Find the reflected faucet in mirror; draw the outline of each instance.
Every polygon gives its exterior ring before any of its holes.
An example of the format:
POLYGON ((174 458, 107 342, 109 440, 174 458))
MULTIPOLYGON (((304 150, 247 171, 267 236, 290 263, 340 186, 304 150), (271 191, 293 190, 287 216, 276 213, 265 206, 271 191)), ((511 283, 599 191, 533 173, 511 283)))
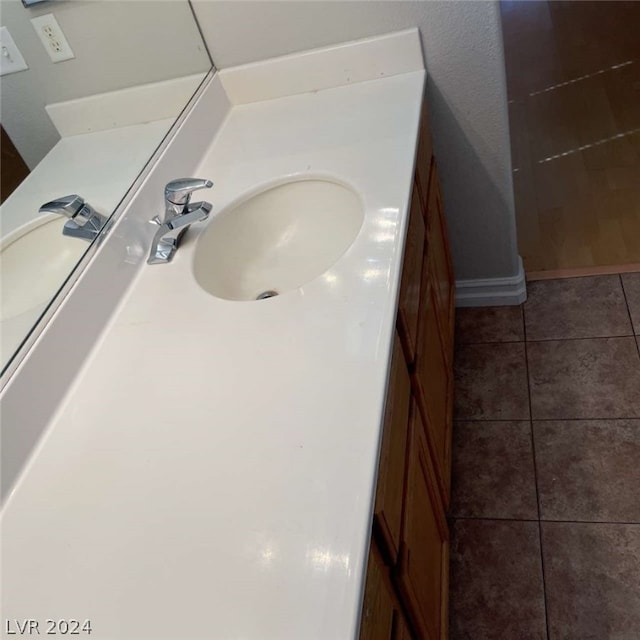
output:
POLYGON ((107 217, 100 214, 79 195, 73 194, 74 195, 65 196, 53 201, 46 203, 39 208, 39 213, 54 213, 67 216, 69 219, 65 224, 63 228, 63 235, 71 237, 80 238, 92 242, 101 232, 107 221, 107 217))

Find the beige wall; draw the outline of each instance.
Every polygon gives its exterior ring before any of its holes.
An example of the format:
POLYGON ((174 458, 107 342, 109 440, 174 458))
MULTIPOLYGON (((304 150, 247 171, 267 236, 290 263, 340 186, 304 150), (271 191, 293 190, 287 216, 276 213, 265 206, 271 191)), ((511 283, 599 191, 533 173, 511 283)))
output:
POLYGON ((191 0, 215 64, 221 68, 301 50, 416 26, 420 28, 429 75, 428 92, 435 149, 439 161, 457 279, 499 278, 516 275, 518 268, 503 50, 498 2, 438 1, 297 1, 191 0))
POLYGON ((187 0, 78 0, 47 2, 26 9, 19 0, 0 0, 0 24, 7 27, 29 66, 29 70, 2 77, 0 81, 0 117, 4 127, 29 166, 33 168, 60 138, 43 108, 46 104, 156 81, 164 80, 208 70, 210 63, 187 0), (29 19, 45 13, 54 13, 74 52, 75 59, 54 64, 49 58, 29 19))

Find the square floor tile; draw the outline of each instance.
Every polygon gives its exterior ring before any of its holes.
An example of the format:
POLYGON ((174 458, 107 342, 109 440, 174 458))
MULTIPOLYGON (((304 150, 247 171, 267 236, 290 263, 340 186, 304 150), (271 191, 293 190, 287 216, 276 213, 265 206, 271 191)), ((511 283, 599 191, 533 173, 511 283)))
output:
POLYGON ((640 525, 614 524, 582 524, 544 522, 541 527, 550 640, 635 640, 640 638, 640 525))
POLYGON ((530 422, 495 422, 481 421, 477 422, 457 422, 453 428, 452 469, 452 492, 450 513, 453 517, 464 516, 492 518, 537 519, 538 513, 530 422))
POLYGON ((607 275, 605 276, 573 278, 532 282, 528 284, 528 299, 524 306, 524 312, 527 340, 536 340, 603 337, 632 335, 633 332, 619 275, 607 275))
POLYGON ((524 341, 524 326, 521 306, 503 306, 501 307, 462 308, 456 309, 455 327, 456 331, 455 339, 457 344, 504 342, 524 341))
POLYGON ((544 599, 538 523, 490 520, 455 520, 452 528, 450 579, 450 640, 546 640, 544 599))
POLYGON ((640 335, 640 273, 631 273, 629 274, 624 274, 621 276, 629 309, 633 322, 634 329, 636 334, 640 335))
POLYGON ((550 520, 566 520, 628 522, 640 522, 640 420, 602 420, 598 421, 556 421, 534 422, 534 430, 538 487, 542 518, 550 520))
POLYGON ((587 419, 632 418, 640 417, 640 357, 633 337, 537 342, 527 344, 532 413, 533 419, 564 419, 583 418, 587 419))
POLYGON ((456 420, 529 420, 529 412, 525 348, 524 343, 496 343, 477 345, 462 345, 457 348, 454 368, 455 394, 454 416, 456 420))

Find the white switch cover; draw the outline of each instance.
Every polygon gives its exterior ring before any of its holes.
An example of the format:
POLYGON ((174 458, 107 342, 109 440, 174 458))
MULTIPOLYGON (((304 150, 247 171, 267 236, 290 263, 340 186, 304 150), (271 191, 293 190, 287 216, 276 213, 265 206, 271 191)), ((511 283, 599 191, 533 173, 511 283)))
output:
POLYGON ((47 14, 30 19, 36 32, 52 61, 56 63, 75 58, 74 54, 67 41, 54 15, 52 14, 47 14))
POLYGON ((0 76, 1 76, 29 69, 21 53, 15 43, 7 28, 3 26, 0 29, 0 76))

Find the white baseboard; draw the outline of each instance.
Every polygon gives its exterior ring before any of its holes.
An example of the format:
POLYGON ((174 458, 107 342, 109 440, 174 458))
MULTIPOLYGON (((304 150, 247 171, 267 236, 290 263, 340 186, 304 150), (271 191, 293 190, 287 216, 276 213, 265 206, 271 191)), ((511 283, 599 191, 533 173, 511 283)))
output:
POLYGON ((521 258, 519 261, 519 267, 518 272, 515 276, 500 278, 474 279, 456 281, 456 307, 509 306, 516 306, 525 302, 527 297, 525 274, 521 258))

